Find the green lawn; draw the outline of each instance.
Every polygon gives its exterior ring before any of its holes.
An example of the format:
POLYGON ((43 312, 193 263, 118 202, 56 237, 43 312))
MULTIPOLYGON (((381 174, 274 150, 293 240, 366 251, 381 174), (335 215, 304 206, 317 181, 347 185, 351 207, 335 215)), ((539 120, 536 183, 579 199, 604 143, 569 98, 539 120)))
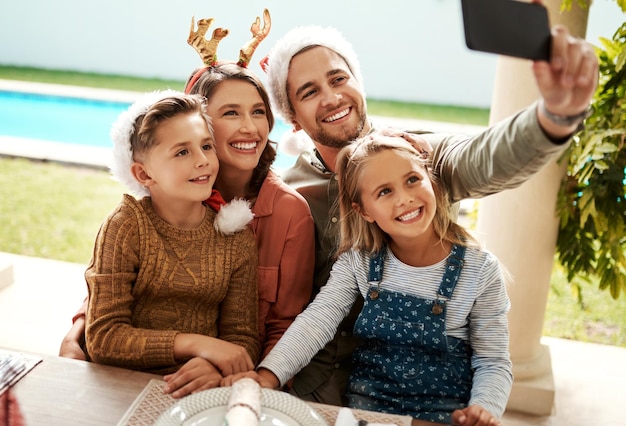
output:
MULTIPOLYGON (((87 264, 91 255, 94 238, 103 219, 119 202, 124 189, 122 185, 112 180, 108 173, 104 171, 17 159, 0 158, 0 251, 87 264)), ((626 347, 626 296, 614 301, 608 293, 597 289, 597 284, 593 283, 583 288, 584 306, 578 305, 578 298, 557 265, 553 273, 544 326, 545 335, 626 347)), ((183 82, 144 79, 69 72, 51 72, 43 70, 0 66, 0 79, 13 79, 144 91, 167 87, 182 87, 183 82)), ((407 117, 483 125, 487 123, 488 111, 479 109, 424 105, 368 100, 369 113, 386 116, 407 117)))

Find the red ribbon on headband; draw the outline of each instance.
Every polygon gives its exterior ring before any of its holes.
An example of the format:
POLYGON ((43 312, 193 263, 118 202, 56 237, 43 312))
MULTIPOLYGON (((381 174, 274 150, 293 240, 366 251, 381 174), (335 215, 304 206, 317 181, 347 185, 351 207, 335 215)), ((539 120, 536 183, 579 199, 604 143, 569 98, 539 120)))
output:
POLYGON ((189 81, 185 88, 184 93, 188 95, 191 89, 197 81, 209 68, 210 67, 206 67, 199 69, 189 81))
POLYGON ((260 66, 265 73, 267 73, 268 64, 269 60, 269 54, 265 56, 259 63, 260 66))

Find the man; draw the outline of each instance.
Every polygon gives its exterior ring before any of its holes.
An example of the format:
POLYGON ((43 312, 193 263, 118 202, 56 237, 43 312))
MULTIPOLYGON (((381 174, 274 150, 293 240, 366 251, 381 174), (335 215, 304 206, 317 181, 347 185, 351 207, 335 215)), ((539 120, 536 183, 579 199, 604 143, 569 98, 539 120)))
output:
MULTIPOLYGON (((302 130, 312 139, 315 149, 301 154, 295 165, 284 173, 283 179, 298 190, 308 201, 316 224, 316 259, 315 280, 316 294, 329 276, 339 231, 337 206, 338 186, 335 172, 335 160, 342 147, 373 130, 373 124, 369 121, 358 59, 350 44, 335 29, 312 26, 293 29, 277 42, 269 54, 266 70, 274 110, 298 130, 302 130)), ((582 123, 597 84, 598 61, 590 44, 570 36, 567 28, 557 27, 553 30, 552 57, 551 62, 536 62, 532 66, 542 99, 523 111, 473 137, 422 133, 419 137, 433 146, 433 164, 442 182, 449 190, 453 201, 484 196, 518 186, 564 149, 571 137, 582 123)), ((316 355, 312 362, 295 376, 291 391, 303 399, 335 405, 345 405, 342 397, 351 368, 351 353, 359 342, 352 334, 353 325, 361 306, 358 302, 338 330, 334 339, 316 355)))

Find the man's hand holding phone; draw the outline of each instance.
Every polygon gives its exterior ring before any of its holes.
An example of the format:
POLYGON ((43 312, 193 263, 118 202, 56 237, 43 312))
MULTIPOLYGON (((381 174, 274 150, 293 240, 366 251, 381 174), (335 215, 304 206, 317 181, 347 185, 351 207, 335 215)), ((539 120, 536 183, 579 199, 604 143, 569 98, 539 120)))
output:
POLYGON ((550 30, 547 11, 540 0, 529 3, 516 0, 462 0, 466 42, 470 49, 529 59, 533 60, 533 70, 538 88, 542 98, 537 114, 540 125, 545 132, 554 139, 570 136, 582 122, 598 83, 598 59, 591 44, 579 38, 572 36, 566 26, 558 25, 550 30))

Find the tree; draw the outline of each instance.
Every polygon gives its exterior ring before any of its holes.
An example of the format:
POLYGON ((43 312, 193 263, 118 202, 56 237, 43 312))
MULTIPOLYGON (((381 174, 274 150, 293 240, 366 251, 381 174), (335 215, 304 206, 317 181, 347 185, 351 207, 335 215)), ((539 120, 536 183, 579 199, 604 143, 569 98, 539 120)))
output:
MULTIPOLYGON (((560 226, 557 243, 557 257, 567 271, 568 280, 579 289, 583 281, 598 280, 600 289, 608 290, 613 298, 617 299, 622 291, 626 292, 626 175, 626 150, 624 146, 626 138, 626 22, 616 30, 612 39, 601 38, 596 50, 599 60, 599 86, 593 98, 591 115, 586 119, 585 128, 576 135, 573 142, 562 159, 568 161, 567 172, 560 188, 557 204, 560 226)), ((571 8, 572 0, 562 0, 562 10, 571 8)), ((621 9, 626 12, 626 0, 615 0, 621 9)), ((585 0, 577 0, 581 6, 587 7, 585 0)))

